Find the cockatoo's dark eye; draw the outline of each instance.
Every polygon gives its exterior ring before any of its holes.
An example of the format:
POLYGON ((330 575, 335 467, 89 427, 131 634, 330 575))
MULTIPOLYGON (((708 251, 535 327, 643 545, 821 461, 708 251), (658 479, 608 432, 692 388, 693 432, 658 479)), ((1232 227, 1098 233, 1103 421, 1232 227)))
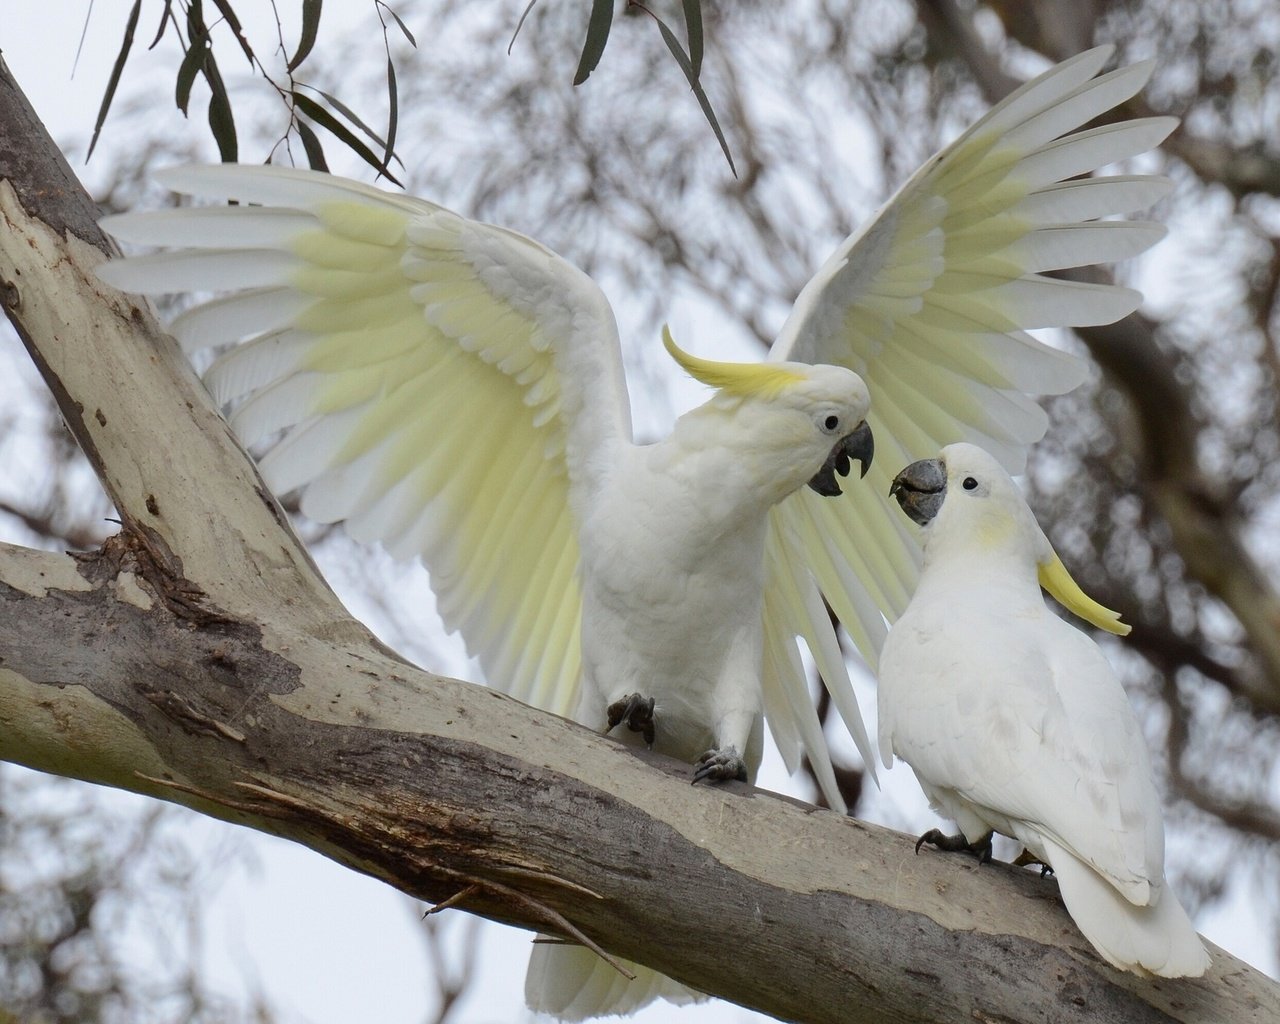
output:
POLYGON ((835 431, 839 426, 839 417, 835 415, 828 415, 824 421, 824 428, 828 431, 835 431))
POLYGON ((962 485, 965 490, 973 490, 979 485, 975 478, 971 477, 967 477, 963 480, 962 485))

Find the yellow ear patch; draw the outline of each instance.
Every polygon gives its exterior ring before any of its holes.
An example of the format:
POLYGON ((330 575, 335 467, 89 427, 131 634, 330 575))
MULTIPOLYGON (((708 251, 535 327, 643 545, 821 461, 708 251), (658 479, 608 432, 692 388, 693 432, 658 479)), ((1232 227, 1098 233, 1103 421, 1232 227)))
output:
POLYGON ((1075 615, 1108 632, 1122 636, 1130 633, 1132 627, 1120 621, 1120 613, 1108 609, 1087 596, 1071 576, 1059 557, 1055 552, 1049 561, 1040 565, 1038 571, 1039 584, 1060 604, 1075 615))
POLYGON ((801 373, 777 364, 720 362, 703 359, 689 354, 680 349, 674 341, 668 327, 663 325, 663 344, 672 358, 694 379, 734 396, 745 397, 756 396, 768 398, 805 379, 801 373))

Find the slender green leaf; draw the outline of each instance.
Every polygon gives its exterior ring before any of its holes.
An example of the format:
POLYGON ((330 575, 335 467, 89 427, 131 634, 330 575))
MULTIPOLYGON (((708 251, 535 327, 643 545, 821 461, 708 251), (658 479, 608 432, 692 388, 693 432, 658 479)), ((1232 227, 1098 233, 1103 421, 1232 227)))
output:
POLYGON ((389 111, 388 128, 382 162, 384 166, 388 166, 393 158, 398 126, 398 88, 394 64, 388 55, 387 66, 387 76, 389 111))
POLYGON ((208 123, 219 149, 220 160, 225 163, 236 163, 238 158, 238 143, 232 109, 225 92, 211 94, 208 112, 208 123))
MULTIPOLYGON (((307 88, 326 101, 335 110, 369 137, 372 142, 376 142, 380 146, 387 146, 387 141, 361 120, 351 108, 331 92, 327 92, 316 86, 310 86, 305 82, 297 82, 297 88, 307 88)), ((297 95, 296 90, 293 95, 297 95)))
POLYGON ((204 21, 203 15, 202 0, 188 0, 186 11, 188 38, 194 38, 201 35, 208 36, 209 31, 204 21))
POLYGON ((302 0, 302 20, 300 40, 297 49, 287 65, 287 71, 291 73, 299 67, 309 54, 316 42, 322 9, 322 0, 302 0))
POLYGON ((232 163, 238 159, 238 144, 233 112, 229 97, 218 67, 212 48, 208 48, 202 67, 202 72, 209 86, 211 93, 208 111, 208 122, 223 162, 232 163))
POLYGON ((393 176, 386 164, 380 161, 375 153, 358 138, 355 134, 328 111, 315 101, 295 90, 291 93, 296 109, 335 136, 372 167, 395 184, 400 185, 400 181, 393 176))
POLYGON ((732 172, 737 177, 736 168, 725 138, 709 101, 701 85, 688 56, 684 51, 678 39, 662 20, 653 15, 665 43, 683 72, 703 112, 719 143, 732 172))
POLYGON ((203 54, 207 47, 194 45, 198 42, 208 41, 211 37, 211 30, 205 22, 203 15, 202 0, 189 0, 186 11, 187 37, 190 43, 190 48, 195 48, 201 55, 200 67, 204 69, 203 54))
POLYGON ((206 34, 191 39, 186 53, 178 69, 175 88, 175 101, 178 109, 187 117, 190 98, 190 94, 196 76, 202 68, 208 51, 208 36, 206 34))
POLYGON ((172 6, 173 0, 165 0, 159 25, 155 36, 147 49, 153 49, 159 44, 164 35, 165 30, 168 23, 173 18, 172 11, 172 6))
POLYGON ((134 40, 134 35, 140 15, 142 0, 136 0, 126 25, 125 33, 103 96, 86 156, 86 162, 92 155, 116 92, 134 40))
POLYGON ((374 143, 380 147, 386 147, 387 143, 383 136, 368 125, 350 108, 335 96, 315 86, 309 84, 298 82, 295 88, 304 88, 313 91, 329 103, 335 110, 349 121, 374 143))
POLYGON ((405 23, 395 11, 389 6, 385 4, 379 5, 388 12, 396 23, 410 44, 416 49, 417 45, 416 40, 413 34, 405 23))
POLYGON ((315 170, 328 172, 329 170, 321 142, 316 134, 306 122, 298 119, 295 124, 308 159, 309 166, 315 170))
POLYGON ((578 67, 572 83, 576 86, 582 84, 597 67, 606 46, 614 14, 614 0, 593 0, 591 12, 589 18, 586 38, 578 67))
POLYGON ((684 15, 689 46, 689 57, 695 79, 700 77, 703 55, 703 26, 700 0, 683 0, 684 15))
POLYGON ((244 32, 242 25, 229 0, 212 0, 231 29, 244 54, 252 67, 256 61, 255 55, 244 32))

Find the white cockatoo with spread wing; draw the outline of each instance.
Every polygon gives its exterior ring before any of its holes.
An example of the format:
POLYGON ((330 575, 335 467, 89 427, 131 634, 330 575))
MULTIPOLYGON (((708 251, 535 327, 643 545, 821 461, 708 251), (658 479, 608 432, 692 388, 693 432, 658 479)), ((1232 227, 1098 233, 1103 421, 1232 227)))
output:
POLYGON ((938 458, 916 461, 901 471, 892 487, 905 512, 924 528, 924 569, 910 604, 891 629, 879 663, 879 748, 886 768, 895 754, 911 766, 935 809, 957 823, 962 835, 948 837, 933 829, 919 839, 948 850, 969 849, 988 857, 993 830, 1017 840, 1058 877, 1062 898, 1081 931, 1108 963, 1144 975, 1201 976, 1210 957, 1164 877, 1164 836, 1161 804, 1141 728, 1118 679, 1096 642, 1046 607, 1041 586, 1057 591, 1068 609, 1100 628, 1121 635, 1129 633, 1117 615, 1085 597, 1073 584, 1011 477, 991 455, 970 443, 945 446, 938 458))
MULTIPOLYGON (((1129 289, 1048 278, 1044 272, 1130 257, 1162 236, 1155 224, 1100 219, 1145 208, 1165 194, 1169 183, 1153 176, 1078 177, 1156 146, 1175 123, 1159 117, 1079 129, 1141 88, 1151 69, 1141 64, 1098 76, 1111 51, 1101 47, 1059 65, 1013 94, 912 177, 865 228, 842 245, 804 290, 764 364, 719 363, 686 354, 665 336, 672 357, 715 392, 656 444, 634 445, 615 320, 599 287, 553 252, 511 231, 469 220, 430 203, 323 174, 278 167, 219 166, 170 169, 160 179, 179 193, 252 205, 187 208, 109 218, 104 225, 120 239, 178 250, 107 263, 104 280, 136 293, 228 292, 177 317, 171 329, 187 350, 226 346, 204 377, 246 445, 270 444, 260 469, 275 492, 300 491, 302 513, 426 564, 446 626, 460 631, 490 682, 531 703, 696 763, 695 779, 752 778, 761 756, 763 718, 791 771, 807 755, 828 804, 844 809, 809 689, 799 642, 810 651, 835 706, 873 774, 872 753, 827 605, 873 665, 890 620, 903 610, 919 569, 919 546, 886 497, 893 470, 956 439, 979 441, 1016 471, 1047 419, 1027 394, 1067 392, 1085 377, 1080 362, 1024 334, 1028 328, 1109 323, 1135 309, 1141 297, 1129 289), (865 482, 837 482, 855 459, 867 474, 873 435, 881 453, 865 482)), ((657 995, 693 997, 648 971, 631 984, 579 948, 537 945, 527 990, 532 1006, 569 1018, 629 1010, 657 995)))

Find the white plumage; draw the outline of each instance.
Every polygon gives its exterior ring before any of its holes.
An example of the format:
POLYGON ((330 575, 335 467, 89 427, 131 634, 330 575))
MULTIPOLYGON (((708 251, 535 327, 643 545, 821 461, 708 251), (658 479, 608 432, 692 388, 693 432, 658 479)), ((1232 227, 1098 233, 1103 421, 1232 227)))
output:
MULTIPOLYGON (((935 809, 958 824, 967 842, 977 845, 994 830, 1017 840, 1056 873, 1067 910, 1104 959, 1126 970, 1172 977, 1202 974, 1209 962, 1203 946, 1164 877, 1164 836, 1160 801, 1139 723, 1110 664, 1093 640, 1048 609, 1040 592, 1047 573, 1065 573, 1012 479, 992 456, 970 444, 944 447, 940 459, 914 463, 901 473, 894 487, 905 510, 924 525, 924 569, 908 608, 891 629, 880 662, 879 745, 886 768, 895 754, 911 766, 935 809)), ((1116 632, 1128 632, 1117 621, 1063 593, 1069 608, 1116 632)))
MULTIPOLYGON (((173 168, 160 178, 179 193, 251 204, 109 217, 105 226, 122 240, 179 249, 105 264, 103 279, 131 292, 231 292, 177 317, 172 330, 187 350, 227 346, 205 378, 245 443, 269 445, 261 470, 276 492, 300 489, 303 513, 427 564, 446 625, 460 631, 491 682, 532 703, 602 729, 610 706, 632 694, 655 699, 656 747, 692 762, 708 750, 714 778, 756 771, 764 717, 790 770, 807 754, 829 805, 844 810, 801 660, 801 642, 814 656, 836 707, 874 776, 874 760, 825 600, 873 666, 890 620, 904 609, 918 571, 919 547, 885 497, 892 469, 959 438, 981 442, 1015 471, 1047 422, 1028 393, 1063 393, 1084 377, 1080 362, 1029 337, 1025 328, 1105 323, 1133 310, 1140 297, 1128 289, 1041 277, 1041 272, 1129 256, 1158 239, 1158 226, 1096 219, 1144 208, 1166 193, 1168 182, 1147 176, 1062 181, 1155 146, 1175 122, 1157 117, 1080 132, 1076 128, 1139 90, 1150 70, 1144 64, 1096 77, 1111 51, 1101 47, 1063 63, 1012 95, 918 172, 863 231, 848 240, 805 288, 764 365, 753 367, 678 358, 718 393, 679 422, 670 437, 646 448, 633 445, 616 325, 604 295, 585 275, 534 241, 418 200, 306 170, 240 166, 173 168), (804 487, 865 415, 881 452, 866 481, 830 498, 804 487)), ((530 1003, 580 1017, 621 1005, 615 986, 588 981, 581 949, 540 946, 530 1003)), ((648 975, 629 991, 656 992, 648 975)))

